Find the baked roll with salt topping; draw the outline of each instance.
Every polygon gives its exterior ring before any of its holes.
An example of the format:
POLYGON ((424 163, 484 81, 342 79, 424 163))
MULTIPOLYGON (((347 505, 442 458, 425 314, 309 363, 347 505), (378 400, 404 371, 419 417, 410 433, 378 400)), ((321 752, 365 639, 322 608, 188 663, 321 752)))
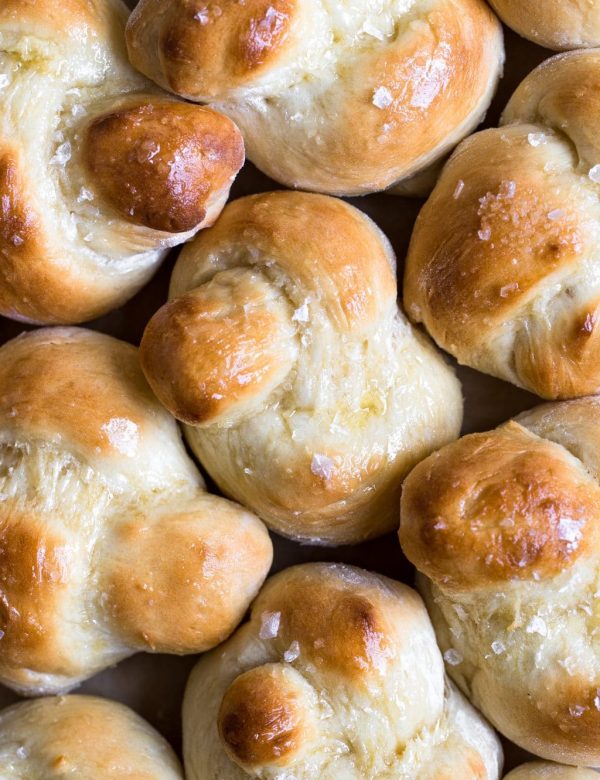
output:
POLYGON ((533 0, 490 0, 490 4, 506 24, 511 27, 522 36, 550 49, 562 50, 600 45, 600 5, 594 0, 544 0, 540 3, 533 0))
POLYGON ((219 221, 183 251, 172 275, 171 300, 150 321, 141 344, 142 368, 159 399, 185 425, 189 445, 223 491, 253 510, 274 529, 291 537, 324 544, 353 543, 398 528, 398 496, 401 479, 416 462, 460 433, 462 401, 458 380, 429 342, 413 330, 398 309, 394 254, 386 238, 371 220, 355 208, 328 196, 276 191, 240 199, 228 205, 219 221))
POLYGON ((211 104, 235 120, 242 130, 250 159, 272 178, 290 187, 340 195, 367 193, 402 184, 402 192, 420 192, 426 184, 421 173, 439 159, 478 124, 491 101, 504 59, 501 25, 482 0, 254 0, 218 0, 141 0, 128 22, 127 36, 130 58, 135 67, 163 87, 192 100, 211 104))
POLYGON ((62 324, 90 320, 125 302, 149 279, 168 249, 189 239, 201 228, 213 222, 226 202, 232 181, 245 160, 241 135, 231 120, 213 110, 181 103, 156 89, 132 69, 127 60, 123 33, 128 11, 120 0, 2 0, 0 7, 0 314, 28 322, 62 324))
POLYGON ((128 708, 118 703, 99 698, 86 696, 67 696, 58 698, 48 698, 17 704, 0 712, 0 777, 4 780, 31 780, 38 777, 47 780, 69 776, 87 780, 113 780, 118 777, 133 780, 183 780, 183 773, 179 762, 170 746, 150 725, 128 708))
POLYGON ((238 624, 269 570, 273 550, 266 530, 256 517, 223 499, 206 494, 200 474, 187 456, 175 422, 153 397, 139 367, 136 349, 110 337, 79 329, 43 329, 11 341, 0 349, 0 681, 25 695, 65 691, 91 675, 136 652, 197 653, 221 643, 238 624))
POLYGON ((523 81, 507 106, 500 129, 486 130, 467 139, 452 156, 416 223, 407 260, 404 290, 405 309, 414 321, 423 323, 436 342, 463 363, 516 384, 548 399, 561 399, 600 392, 600 283, 598 246, 600 175, 600 146, 597 129, 600 124, 600 49, 559 55, 544 63, 523 81))
POLYGON ((421 573, 419 582, 452 678, 473 702, 505 736, 536 755, 556 762, 591 767, 600 766, 600 650, 597 637, 600 602, 600 398, 594 397, 541 406, 488 433, 467 436, 431 456, 413 470, 403 487, 400 539, 405 554, 421 573))
POLYGON ((189 780, 242 780, 249 777, 313 780, 383 780, 390 777, 425 780, 494 780, 501 775, 502 751, 494 732, 444 676, 443 663, 423 602, 412 589, 395 581, 352 567, 334 564, 311 564, 290 568, 269 580, 253 606, 250 620, 222 647, 203 657, 192 673, 185 695, 183 713, 185 770, 189 780))
POLYGON ((598 773, 590 769, 584 769, 546 762, 531 762, 521 766, 506 775, 505 780, 598 780, 598 773))

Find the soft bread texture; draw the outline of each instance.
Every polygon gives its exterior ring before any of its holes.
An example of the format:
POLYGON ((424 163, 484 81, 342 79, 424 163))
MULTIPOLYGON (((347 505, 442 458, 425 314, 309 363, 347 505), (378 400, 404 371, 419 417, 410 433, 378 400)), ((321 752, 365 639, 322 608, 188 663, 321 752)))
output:
POLYGON ((137 349, 106 336, 74 328, 41 330, 13 340, 0 349, 0 681, 25 695, 65 691, 96 672, 140 650, 183 654, 201 652, 223 641, 238 624, 269 570, 273 550, 265 528, 258 519, 226 500, 206 494, 200 474, 187 456, 175 422, 154 398, 138 365, 137 349))
POLYGON ((490 4, 506 24, 523 36, 542 46, 557 50, 573 49, 600 45, 600 5, 594 0, 543 0, 539 2, 532 0, 490 0, 490 4))
POLYGON ((142 367, 157 396, 177 418, 185 423, 189 445, 224 492, 249 507, 276 530, 288 536, 326 544, 357 542, 397 528, 400 479, 425 455, 458 435, 462 416, 461 390, 453 372, 428 342, 411 328, 396 303, 395 257, 387 240, 370 218, 343 202, 327 196, 288 192, 276 192, 244 198, 229 204, 216 224, 183 250, 173 273, 170 302, 151 319, 141 344, 142 367))
POLYGON ((46 698, 15 705, 0 712, 0 780, 52 780, 56 778, 75 777, 81 780, 113 780, 120 777, 129 780, 183 780, 183 772, 175 754, 165 740, 146 722, 127 707, 104 699, 86 696, 68 696, 57 698, 46 698))
POLYGON ((183 713, 185 769, 189 780, 242 780, 246 778, 301 780, 393 780, 491 780, 500 776, 503 755, 495 733, 445 678, 442 661, 424 605, 413 589, 389 579, 347 566, 335 564, 309 564, 288 569, 269 580, 253 606, 250 620, 222 647, 202 658, 192 673, 185 696, 183 713))
POLYGON ((490 102, 504 59, 501 26, 482 0, 257 0, 209 2, 202 0, 141 0, 128 22, 127 39, 132 64, 163 87, 192 100, 211 104, 235 120, 242 130, 250 159, 272 178, 290 187, 341 195, 366 193, 402 184, 403 193, 420 192, 431 177, 418 175, 446 154, 479 123, 490 102))
POLYGON ((476 134, 462 144, 445 167, 436 188, 418 217, 407 260, 404 290, 405 309, 415 322, 422 322, 439 345, 453 354, 460 362, 528 389, 547 399, 565 399, 600 391, 600 260, 597 249, 600 232, 600 145, 597 131, 600 121, 600 49, 562 54, 547 61, 526 78, 510 100, 503 117, 503 127, 476 134))
POLYGON ((579 766, 600 766, 600 650, 597 640, 600 580, 600 397, 544 405, 488 433, 467 436, 436 453, 414 469, 403 485, 400 538, 404 552, 421 573, 420 584, 451 676, 468 697, 504 735, 537 756, 579 766))
POLYGON ((599 774, 593 770, 589 769, 584 769, 555 764, 547 762, 532 762, 521 766, 506 775, 505 780, 598 780, 599 774))
POLYGON ((226 201, 232 181, 244 162, 243 138, 231 120, 211 109, 187 105, 161 92, 130 68, 123 39, 127 10, 120 0, 1 0, 0 17, 0 313, 15 319, 46 324, 65 324, 92 319, 125 302, 148 280, 170 247, 181 243, 215 220, 226 201))

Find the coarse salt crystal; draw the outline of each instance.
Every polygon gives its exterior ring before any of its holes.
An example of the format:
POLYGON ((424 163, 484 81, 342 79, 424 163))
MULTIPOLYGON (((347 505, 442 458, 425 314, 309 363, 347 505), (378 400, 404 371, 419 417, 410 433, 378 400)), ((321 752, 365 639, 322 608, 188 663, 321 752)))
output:
POLYGON ((497 640, 493 642, 492 641, 491 647, 493 651, 496 655, 499 655, 505 652, 506 648, 503 642, 497 640))
POLYGON ((529 623, 526 628, 526 632, 530 634, 536 633, 540 635, 545 637, 548 633, 546 623, 542 618, 538 616, 534 616, 529 623))
POLYGON ((600 164, 594 166, 589 170, 588 175, 591 180, 596 183, 600 183, 600 164))
POLYGON ((457 666, 461 664, 463 660, 462 656, 459 652, 454 649, 448 649, 444 654, 444 659, 449 665, 453 666, 457 666))
POLYGON ((381 86, 374 91, 372 101, 373 105, 380 109, 384 109, 390 106, 393 102, 393 96, 389 89, 383 86, 381 86))
POLYGON ((57 148, 55 153, 50 162, 51 164, 64 166, 71 158, 72 154, 72 148, 70 142, 66 141, 57 148))
POLYGON ((283 656, 285 661, 289 663, 293 662, 295 660, 299 657, 300 653, 300 649, 298 641, 293 641, 289 648, 285 652, 283 656))
POLYGON ((292 321, 303 322, 309 322, 309 317, 308 300, 307 300, 297 309, 296 309, 292 317, 292 321))
POLYGON ((207 25, 210 20, 209 13, 207 7, 199 10, 195 13, 193 18, 197 21, 202 25, 207 25))
POLYGON ((480 240, 485 241, 489 241, 491 237, 491 229, 490 227, 486 227, 484 228, 479 230, 477 235, 480 240))
POLYGON ((518 282, 514 282, 503 286, 500 290, 500 296, 503 298, 507 298, 512 292, 516 292, 519 288, 518 282))
POLYGON ((383 32, 369 21, 366 21, 363 26, 360 32, 371 36, 381 41, 384 40, 384 36, 383 32))
POLYGON ((460 197, 464 189, 465 185, 465 184, 464 180, 460 179, 459 179, 453 194, 453 198, 456 200, 460 197))
POLYGON ((529 133, 527 137, 528 142, 532 147, 537 147, 546 143, 547 139, 546 135, 543 133, 529 133))
POLYGON ((572 705, 569 707, 569 711, 572 717, 581 717, 587 709, 587 707, 580 705, 572 705))
POLYGON ((5 74, 0 74, 0 89, 3 89, 7 87, 9 83, 9 77, 5 74))
POLYGON ((281 612, 264 612, 261 617, 261 626, 259 636, 262 639, 271 639, 277 637, 279 630, 281 618, 281 612))
POLYGON ((555 209, 551 211, 550 211, 547 216, 550 221, 555 221, 560 219, 564 217, 566 215, 565 214, 564 210, 560 209, 555 209))
POLYGON ((334 463, 332 459, 327 456, 320 454, 314 454, 311 463, 311 471, 314 475, 325 479, 326 481, 331 479, 334 469, 334 463))
POLYGON ((93 193, 84 187, 82 187, 78 196, 77 201, 80 203, 86 201, 93 201, 94 197, 93 193))

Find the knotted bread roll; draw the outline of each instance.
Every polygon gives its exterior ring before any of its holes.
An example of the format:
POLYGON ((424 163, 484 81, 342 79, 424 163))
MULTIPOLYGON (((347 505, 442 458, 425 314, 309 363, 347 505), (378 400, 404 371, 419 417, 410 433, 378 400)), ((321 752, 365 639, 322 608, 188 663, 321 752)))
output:
POLYGON ((229 188, 244 159, 242 136, 232 122, 215 111, 174 101, 137 74, 128 63, 123 39, 127 10, 120 0, 2 0, 0 7, 0 314, 21 320, 49 323, 71 323, 91 319, 125 302, 148 280, 169 248, 190 238, 197 230, 213 222, 227 199, 229 188))
POLYGON ((484 131, 469 138, 455 151, 418 219, 408 255, 404 289, 405 307, 411 319, 424 324, 437 343, 465 364, 520 385, 546 398, 569 398, 600 392, 600 256, 598 252, 600 175, 600 50, 570 53, 551 58, 530 74, 516 91, 505 111, 501 128, 484 131))
POLYGON ((186 436, 193 450, 223 491, 258 513, 273 529, 292 537, 325 544, 355 543, 398 527, 398 494, 402 476, 428 453, 459 435, 462 413, 461 389, 452 371, 427 341, 412 329, 398 309, 396 298, 395 259, 387 239, 369 218, 344 202, 325 196, 288 192, 276 192, 240 199, 228 205, 219 221, 183 251, 173 273, 170 302, 151 319, 141 343, 142 367, 157 396, 178 419, 186 423, 186 436))
POLYGON ((451 677, 503 734, 534 754, 553 761, 582 766, 600 766, 600 646, 598 642, 600 572, 600 397, 541 406, 488 433, 471 435, 449 445, 416 467, 403 485, 400 537, 404 552, 422 574, 420 582, 451 677))
POLYGON ((0 712, 0 777, 4 780, 52 780, 69 776, 84 780, 183 780, 183 772, 175 754, 165 740, 146 722, 127 707, 108 700, 86 696, 68 696, 59 698, 46 698, 15 705, 0 712))
POLYGON ((98 671, 140 650, 183 654, 203 651, 223 641, 240 621, 270 568, 272 548, 264 526, 253 516, 225 500, 205 493, 200 475, 186 453, 174 420, 158 405, 141 373, 135 348, 108 337, 80 329, 45 329, 18 338, 0 348, 0 681, 24 694, 65 691, 98 671))
POLYGON ((596 0, 543 0, 539 2, 532 0, 490 0, 491 5, 506 24, 523 36, 543 46, 553 49, 559 50, 600 45, 600 6, 596 0))
POLYGON ((253 606, 250 620, 222 647, 203 657, 192 673, 185 696, 183 713, 185 769, 189 780, 243 780, 247 778, 301 780, 382 780, 386 778, 433 780, 490 780, 500 777, 503 753, 493 731, 444 676, 443 663, 425 608, 415 591, 397 582, 353 567, 335 564, 309 564, 288 569, 269 580, 253 606))
POLYGON ((593 770, 587 769, 583 769, 545 762, 532 762, 521 766, 506 775, 505 780, 598 780, 599 774, 593 770))
POLYGON ((235 120, 244 133, 249 158, 265 173, 287 186, 333 194, 368 193, 402 183, 404 191, 419 191, 426 183, 417 175, 437 161, 479 123, 491 100, 504 59, 501 25, 482 0, 243 0, 141 0, 128 23, 127 37, 131 62, 143 73, 167 89, 195 101, 209 103, 235 120))

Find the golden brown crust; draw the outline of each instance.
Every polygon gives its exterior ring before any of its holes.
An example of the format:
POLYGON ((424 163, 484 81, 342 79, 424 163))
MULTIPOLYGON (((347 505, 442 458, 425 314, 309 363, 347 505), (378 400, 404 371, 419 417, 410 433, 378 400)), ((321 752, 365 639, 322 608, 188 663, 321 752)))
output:
POLYGON ((151 385, 163 404, 180 420, 191 425, 200 425, 223 419, 238 407, 256 406, 272 389, 278 386, 292 366, 296 355, 295 332, 291 324, 291 311, 288 303, 272 293, 268 286, 254 277, 236 286, 224 279, 174 299, 161 308, 149 322, 144 333, 140 349, 143 369, 151 385))
POLYGON ((518 580, 551 579, 593 551, 597 536, 597 523, 600 518, 600 490, 577 461, 559 446, 535 437, 516 423, 510 423, 496 431, 468 436, 432 455, 413 470, 403 485, 400 537, 404 552, 418 569, 443 588, 465 590, 518 580), (576 529, 577 544, 568 529, 576 529))
POLYGON ((410 178, 439 159, 478 122, 490 101, 503 56, 500 24, 481 0, 418 0, 406 7, 387 1, 377 12, 360 5, 339 12, 337 8, 315 0, 249 0, 241 7, 233 0, 217 3, 202 3, 198 0, 141 0, 130 19, 126 33, 130 57, 136 67, 160 85, 192 100, 211 102, 236 120, 244 133, 251 160, 273 178, 293 188, 342 195, 381 190, 410 178))
POLYGON ((41 777, 50 780, 71 776, 100 780, 120 777, 129 780, 183 780, 183 771, 173 751, 164 739, 147 723, 127 707, 112 701, 88 696, 67 696, 55 698, 48 698, 17 704, 0 712, 0 753, 3 759, 3 774, 9 780, 25 777, 41 777))
POLYGON ((600 10, 594 2, 581 2, 581 0, 546 0, 542 3, 519 0, 490 0, 491 5, 506 24, 514 29, 521 35, 540 45, 557 50, 580 48, 584 46, 596 46, 600 44, 600 10))
POLYGON ((203 492, 201 477, 186 454, 175 422, 160 405, 143 378, 134 347, 103 335, 76 329, 45 329, 22 336, 0 348, 0 610, 0 680, 24 694, 65 691, 92 674, 138 650, 184 653, 204 651, 225 639, 241 619, 267 573, 272 559, 272 547, 265 526, 239 506, 203 492))
POLYGON ((302 692, 290 671, 274 664, 253 669, 235 679, 224 694, 218 717, 219 734, 229 754, 235 762, 247 771, 266 766, 286 766, 312 736, 302 699, 302 692))
POLYGON ((507 775, 504 780, 597 780, 598 774, 593 770, 566 766, 548 762, 536 761, 519 766, 507 775))
POLYGON ((171 233, 191 231, 205 220, 209 202, 214 196, 214 191, 227 187, 243 165, 244 151, 241 135, 233 123, 222 115, 212 110, 165 100, 155 99, 151 102, 140 102, 96 118, 88 128, 85 143, 85 160, 94 184, 124 218, 153 229, 171 233))

